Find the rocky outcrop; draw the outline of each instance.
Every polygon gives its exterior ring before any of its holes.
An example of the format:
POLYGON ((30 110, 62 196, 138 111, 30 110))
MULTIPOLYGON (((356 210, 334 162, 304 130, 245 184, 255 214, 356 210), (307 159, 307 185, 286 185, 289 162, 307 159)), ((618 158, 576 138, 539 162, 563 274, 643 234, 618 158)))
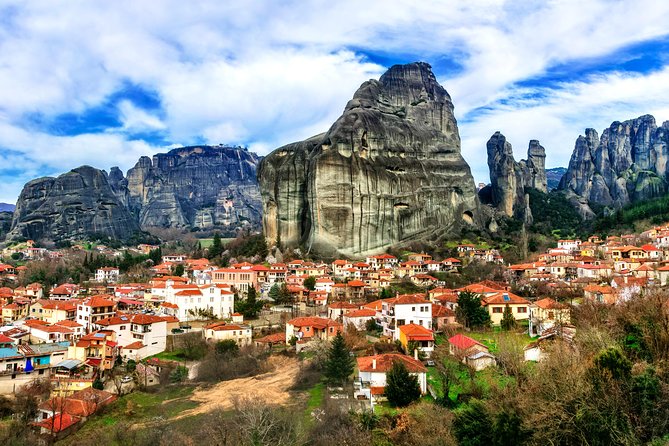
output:
POLYGON ((43 240, 41 239, 56 240, 83 238, 93 235, 105 236, 120 240, 128 240, 141 232, 139 226, 131 214, 115 194, 104 172, 89 166, 82 166, 56 178, 48 177, 33 180, 25 185, 19 197, 7 240, 14 241, 24 239, 43 240))
POLYGON ((600 138, 594 129, 586 129, 585 134, 578 137, 567 171, 560 183, 559 189, 565 190, 585 218, 594 216, 591 205, 596 204, 611 209, 619 208, 629 203, 662 195, 667 192, 669 149, 669 122, 664 123, 658 128, 652 115, 645 115, 638 118, 622 122, 613 122, 609 128, 604 130, 600 138))
POLYGON ((527 154, 527 160, 515 161, 512 146, 500 132, 496 132, 487 143, 487 152, 491 183, 491 204, 507 216, 523 219, 527 223, 532 223, 532 217, 529 205, 529 198, 525 192, 526 187, 534 188, 542 192, 547 192, 547 180, 545 166, 545 150, 536 139, 530 141, 527 154))
POLYGON ((143 229, 160 228, 221 227, 233 229, 240 227, 259 228, 262 209, 256 174, 259 157, 243 148, 218 146, 195 146, 175 149, 167 153, 154 155, 153 159, 142 156, 137 164, 129 170, 125 181, 129 207, 136 216, 143 229))
POLYGON ((394 244, 415 239, 429 239, 441 234, 458 230, 464 225, 481 226, 476 190, 469 167, 460 154, 460 139, 450 96, 437 81, 428 63, 414 63, 393 66, 380 79, 364 82, 346 106, 343 113, 326 133, 279 148, 262 161, 258 172, 264 208, 263 225, 266 235, 270 240, 323 253, 355 255, 382 251, 394 244))

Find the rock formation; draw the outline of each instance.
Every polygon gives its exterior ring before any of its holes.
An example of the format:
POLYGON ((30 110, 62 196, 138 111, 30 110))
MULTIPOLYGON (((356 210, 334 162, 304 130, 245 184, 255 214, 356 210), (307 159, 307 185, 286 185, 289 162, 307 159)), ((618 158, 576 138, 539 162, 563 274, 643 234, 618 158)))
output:
POLYGON ((256 175, 258 156, 246 149, 220 146, 197 146, 175 149, 167 153, 154 155, 153 160, 147 157, 141 157, 137 164, 129 170, 125 180, 129 208, 136 214, 142 228, 146 230, 153 228, 195 227, 208 228, 216 226, 234 228, 242 226, 257 229, 260 225, 262 208, 256 175))
POLYGON ((465 225, 481 226, 476 190, 469 167, 460 154, 460 139, 450 96, 438 82, 427 63, 392 66, 380 79, 364 82, 346 106, 343 113, 326 133, 279 148, 262 161, 258 172, 263 202, 263 229, 270 240, 323 253, 337 253, 351 256, 381 251, 398 242, 435 237, 439 234, 455 231, 465 225))
POLYGON ((525 187, 531 187, 543 192, 547 192, 547 180, 545 166, 545 150, 536 139, 530 141, 527 154, 527 160, 515 161, 511 144, 506 139, 500 132, 496 132, 487 143, 487 152, 491 183, 491 195, 492 205, 509 217, 521 218, 528 223, 532 223, 532 217, 529 205, 529 198, 525 192, 525 187))
POLYGON ((33 180, 25 185, 19 197, 12 221, 12 226, 7 238, 10 242, 23 239, 40 239, 56 240, 82 238, 95 234, 121 240, 128 240, 140 232, 139 226, 131 214, 114 193, 105 173, 89 166, 82 166, 56 178, 48 177, 33 180))
POLYGON ((578 204, 581 214, 585 217, 595 216, 590 205, 595 203, 612 209, 619 208, 631 202, 650 198, 665 194, 667 190, 669 148, 669 122, 665 122, 658 128, 652 115, 645 115, 638 118, 622 122, 613 122, 609 128, 604 130, 600 138, 594 129, 586 129, 585 134, 578 137, 567 171, 560 183, 559 189, 565 190, 574 203, 578 204))

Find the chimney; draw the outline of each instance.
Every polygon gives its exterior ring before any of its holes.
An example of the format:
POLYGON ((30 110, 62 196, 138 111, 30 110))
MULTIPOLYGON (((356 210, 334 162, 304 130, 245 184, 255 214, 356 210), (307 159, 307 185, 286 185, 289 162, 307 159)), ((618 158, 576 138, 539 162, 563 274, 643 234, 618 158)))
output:
POLYGON ((418 349, 414 349, 414 359, 418 361, 418 349))
POLYGON ((373 359, 372 362, 372 369, 375 370, 376 370, 376 359, 373 359))

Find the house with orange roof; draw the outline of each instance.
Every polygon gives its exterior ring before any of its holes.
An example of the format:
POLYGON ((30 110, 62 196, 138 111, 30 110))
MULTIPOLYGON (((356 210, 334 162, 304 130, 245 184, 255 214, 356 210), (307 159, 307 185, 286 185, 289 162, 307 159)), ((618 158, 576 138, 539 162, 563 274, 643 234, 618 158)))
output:
POLYGON ((52 288, 49 294, 51 300, 68 300, 76 297, 79 295, 80 289, 78 285, 67 283, 65 283, 52 288))
POLYGON ((26 317, 28 313, 28 308, 29 306, 27 302, 22 302, 15 299, 12 303, 2 306, 2 319, 3 323, 10 323, 26 317))
POLYGON ((201 312, 206 311, 210 311, 215 317, 220 319, 227 318, 234 312, 234 292, 231 286, 225 284, 209 283, 211 284, 198 285, 194 284, 186 285, 178 285, 168 286, 165 290, 165 302, 173 305, 171 314, 176 315, 180 320, 184 321, 196 319, 201 312))
POLYGON ((82 301, 77 302, 76 318, 76 322, 84 326, 86 331, 89 332, 93 329, 94 324, 99 320, 113 316, 116 309, 116 304, 113 300, 113 297, 109 295, 95 295, 85 299, 82 301))
POLYGON ((64 301, 40 299, 35 302, 30 306, 29 313, 30 317, 53 324, 65 320, 75 320, 76 318, 77 305, 76 301, 64 301))
POLYGON ((120 313, 113 316, 100 320, 95 323, 95 328, 101 330, 109 330, 114 332, 116 336, 116 340, 121 348, 121 354, 125 360, 130 359, 137 361, 162 352, 166 350, 167 326, 167 321, 161 316, 145 314, 124 314, 120 313), (133 348, 126 348, 131 345, 133 348))
POLYGON ((431 302, 426 299, 424 294, 404 294, 393 298, 387 299, 382 301, 381 320, 384 335, 391 336, 393 340, 399 340, 399 326, 410 324, 416 324, 432 330, 432 309, 431 302))
POLYGON ((481 304, 488 312, 490 316, 492 325, 500 325, 504 311, 508 305, 511 309, 512 313, 515 320, 527 320, 529 317, 529 301, 508 291, 500 291, 493 295, 486 296, 481 300, 481 304))
POLYGON ((327 310, 327 314, 329 319, 330 319, 342 322, 344 315, 351 311, 360 309, 360 305, 343 301, 337 301, 339 302, 334 302, 328 305, 327 310))
POLYGON ((530 336, 538 336, 544 331, 557 325, 565 325, 571 323, 571 311, 569 306, 558 302, 551 298, 542 298, 530 304, 529 323, 528 332, 530 336))
POLYGON ((286 324, 286 335, 285 340, 286 344, 290 344, 291 339, 296 338, 298 342, 302 344, 315 339, 329 340, 337 335, 341 331, 343 331, 343 326, 340 322, 334 321, 328 318, 316 317, 300 317, 289 320, 286 324))
POLYGON ((332 262, 331 266, 332 270, 334 276, 338 278, 343 278, 348 277, 348 270, 353 267, 353 263, 347 260, 339 259, 332 262))
POLYGON ((458 325, 456 318, 456 314, 454 310, 446 306, 440 304, 436 304, 432 303, 432 315, 433 321, 432 326, 433 330, 442 330, 447 327, 453 327, 458 325))
POLYGON ((108 371, 112 369, 119 353, 119 346, 116 337, 116 333, 111 330, 98 330, 84 336, 69 347, 67 354, 67 359, 76 359, 94 368, 104 375, 108 371))
POLYGON ((354 393, 356 398, 361 399, 368 399, 373 404, 384 399, 384 391, 387 381, 386 375, 391 369, 394 362, 402 362, 410 374, 417 377, 419 386, 422 394, 427 393, 427 368, 417 358, 398 353, 387 353, 370 356, 359 357, 356 359, 357 365, 357 376, 354 393))
POLYGON ((348 327, 351 323, 357 330, 365 330, 368 322, 371 319, 376 319, 376 311, 371 309, 364 308, 347 311, 343 316, 343 323, 344 327, 348 327))
POLYGON ((50 433, 58 434, 67 429, 65 421, 61 427, 59 424, 59 416, 70 416, 75 420, 77 419, 84 420, 97 412, 105 406, 117 400, 117 396, 108 392, 91 388, 78 391, 67 397, 57 396, 45 401, 38 406, 38 410, 36 422, 41 423, 40 427, 50 433))
MULTIPOLYGON (((214 270, 211 274, 213 283, 229 285, 242 294, 246 294, 251 286, 259 291, 258 272, 253 267, 253 265, 249 266, 245 265, 239 268, 222 268, 214 270)), ((270 269, 267 275, 267 279, 270 283, 274 281, 285 281, 287 270, 286 268, 281 268, 281 280, 277 279, 278 270, 270 269)))
POLYGON ((414 343, 418 350, 428 357, 430 356, 434 350, 434 336, 433 331, 415 323, 399 326, 399 340, 402 346, 407 353, 412 354, 414 353, 409 350, 409 344, 414 343))
POLYGON ((615 291, 612 286, 604 285, 591 284, 584 287, 584 299, 594 302, 610 304, 614 304, 616 301, 615 291))

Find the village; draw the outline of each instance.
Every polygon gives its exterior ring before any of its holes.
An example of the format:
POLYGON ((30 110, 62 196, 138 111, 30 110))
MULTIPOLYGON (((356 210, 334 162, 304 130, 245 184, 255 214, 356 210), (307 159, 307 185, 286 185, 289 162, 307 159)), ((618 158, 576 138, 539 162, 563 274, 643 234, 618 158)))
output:
MULTIPOLYGON (((658 226, 642 233, 583 240, 558 240, 556 246, 520 264, 506 265, 499 251, 467 243, 458 245, 453 257, 438 260, 427 254, 408 252, 400 258, 387 253, 355 260, 339 259, 326 263, 297 259, 284 262, 243 262, 221 267, 206 258, 193 258, 179 252, 160 256, 160 262, 150 267, 151 279, 142 283, 123 283, 119 266, 100 266, 87 283, 60 283, 46 289, 39 282, 19 286, 30 262, 72 255, 73 249, 50 250, 36 247, 33 241, 3 251, 4 263, 0 264, 0 303, 2 322, 0 329, 0 394, 13 395, 38 381, 49 383, 48 398, 42 402, 32 426, 43 435, 62 439, 103 406, 136 389, 146 389, 165 380, 165 372, 183 367, 169 353, 183 348, 184 338, 196 336, 211 344, 223 341, 242 347, 253 346, 271 352, 290 351, 308 358, 312 349, 350 331, 360 334, 367 347, 357 350, 350 398, 373 411, 389 406, 384 393, 387 374, 395 362, 402 362, 411 375, 416 376, 422 395, 429 398, 445 397, 434 368, 443 358, 434 352, 442 344, 450 356, 475 373, 498 367, 495 333, 511 329, 522 343, 524 361, 541 361, 552 341, 572 342, 576 329, 571 320, 572 309, 586 302, 615 306, 651 289, 665 286, 669 279, 669 226, 658 226), (466 269, 478 265, 495 265, 498 275, 454 288, 447 286, 466 269), (460 306, 463 301, 475 302, 475 308, 460 306)), ((126 251, 97 246, 95 250, 113 260, 126 251)), ((159 246, 143 245, 126 249, 138 254, 154 252, 159 246)), ((180 381, 191 377, 186 369, 180 381)))

